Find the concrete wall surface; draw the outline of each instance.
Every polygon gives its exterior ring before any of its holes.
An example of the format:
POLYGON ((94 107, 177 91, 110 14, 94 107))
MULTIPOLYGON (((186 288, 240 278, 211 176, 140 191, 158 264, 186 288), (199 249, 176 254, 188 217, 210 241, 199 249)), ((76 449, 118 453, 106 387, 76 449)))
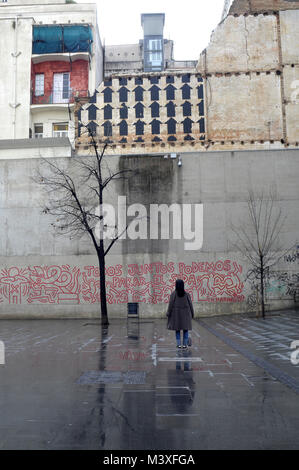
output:
MULTIPOLYGON (((281 260, 273 267, 266 280, 267 305, 271 309, 293 306, 295 290, 298 286, 299 242, 298 238, 299 212, 299 150, 278 150, 273 151, 252 151, 197 153, 186 153, 181 155, 182 166, 178 166, 178 160, 161 156, 106 156, 105 163, 113 172, 125 169, 134 170, 130 179, 116 181, 106 189, 106 201, 118 208, 118 196, 126 196, 126 209, 137 203, 145 207, 147 239, 138 239, 139 223, 132 228, 125 239, 116 242, 106 259, 107 288, 109 315, 117 317, 126 315, 128 301, 139 302, 141 316, 163 316, 176 278, 182 276, 193 299, 197 316, 234 313, 256 310, 256 280, 252 267, 235 247, 232 224, 245 227, 248 222, 247 201, 249 188, 257 195, 262 190, 267 192, 270 187, 275 191, 275 209, 280 207, 286 218, 277 246, 281 260), (199 217, 196 221, 198 240, 203 227, 203 245, 191 250, 186 250, 187 232, 187 219, 182 218, 182 239, 173 239, 171 230, 169 239, 149 239, 152 220, 151 204, 165 204, 167 208, 174 203, 178 204, 185 218, 182 205, 190 205, 191 211, 203 204, 203 226, 199 217)), ((48 194, 34 179, 37 169, 43 165, 42 160, 38 159, 0 160, 0 318, 25 317, 66 317, 99 316, 99 273, 96 254, 88 236, 73 240, 68 236, 60 236, 53 231, 54 218, 47 213, 48 194)), ((86 157, 51 159, 69 170, 76 181, 75 162, 86 157)), ((248 224, 248 235, 253 236, 248 224)))

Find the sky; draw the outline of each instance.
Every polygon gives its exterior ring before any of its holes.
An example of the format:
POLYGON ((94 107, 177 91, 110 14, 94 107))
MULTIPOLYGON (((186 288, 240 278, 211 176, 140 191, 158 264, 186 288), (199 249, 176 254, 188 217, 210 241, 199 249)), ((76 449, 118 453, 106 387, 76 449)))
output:
POLYGON ((77 3, 97 3, 99 28, 102 41, 107 45, 126 44, 133 44, 138 42, 143 36, 143 31, 141 25, 141 13, 165 13, 165 17, 164 38, 174 40, 174 60, 197 60, 202 50, 208 45, 211 33, 220 21, 224 3, 224 0, 187 0, 183 1, 171 0, 77 0, 77 3))

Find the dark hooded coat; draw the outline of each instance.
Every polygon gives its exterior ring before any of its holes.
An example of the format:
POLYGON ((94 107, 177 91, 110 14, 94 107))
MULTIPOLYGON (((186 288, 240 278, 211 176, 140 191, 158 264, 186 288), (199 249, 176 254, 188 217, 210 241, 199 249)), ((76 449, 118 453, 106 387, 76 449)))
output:
POLYGON ((175 290, 170 296, 170 298, 167 313, 168 321, 167 328, 170 330, 192 330, 192 318, 194 318, 194 311, 190 295, 186 291, 183 297, 179 297, 175 290))

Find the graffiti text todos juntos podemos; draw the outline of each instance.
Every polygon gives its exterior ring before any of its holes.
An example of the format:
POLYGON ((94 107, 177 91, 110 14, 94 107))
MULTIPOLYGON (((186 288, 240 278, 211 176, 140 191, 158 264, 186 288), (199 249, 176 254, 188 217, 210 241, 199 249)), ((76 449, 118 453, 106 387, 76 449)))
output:
MULTIPOLYGON (((192 262, 191 264, 168 262, 166 265, 161 262, 157 262, 146 264, 131 264, 127 266, 118 265, 107 267, 106 272, 108 276, 108 282, 113 288, 120 289, 122 288, 139 290, 139 294, 146 289, 152 290, 150 297, 154 296, 156 300, 167 301, 168 297, 164 295, 170 293, 178 277, 182 278, 186 284, 186 288, 195 301, 201 301, 238 302, 244 301, 243 289, 244 285, 239 276, 242 272, 242 266, 234 261, 228 260, 218 260, 214 262, 192 262), (148 278, 149 274, 151 279, 148 278)), ((99 272, 98 268, 90 267, 85 267, 90 274, 99 277, 99 272)), ((154 297, 150 300, 155 303, 154 297)), ((134 294, 138 297, 137 290, 134 294)), ((146 292, 150 295, 150 290, 146 292)))
MULTIPOLYGON (((200 261, 202 262, 193 262, 189 264, 182 262, 177 263, 173 262, 168 262, 166 265, 161 262, 156 262, 141 264, 128 264, 127 267, 119 264, 112 266, 105 267, 106 275, 111 276, 122 276, 126 274, 130 276, 141 276, 149 274, 172 274, 178 271, 177 275, 185 275, 194 274, 202 272, 208 273, 206 272, 224 271, 238 273, 242 273, 242 266, 235 262, 230 260, 218 260, 214 262, 200 261), (178 270, 175 268, 177 264, 178 270)), ((87 272, 88 276, 92 276, 99 277, 100 275, 98 267, 92 266, 85 266, 84 268, 87 272)))
MULTIPOLYGON (((243 290, 244 284, 241 279, 242 267, 237 262, 229 260, 218 260, 214 262, 200 261, 194 261, 188 264, 182 262, 176 263, 171 261, 165 264, 159 262, 123 265, 119 264, 106 267, 107 300, 109 304, 118 303, 127 303, 130 295, 131 301, 152 303, 167 302, 175 284, 175 280, 179 277, 185 281, 187 290, 195 301, 219 302, 240 302, 244 300, 243 290)), ((61 266, 29 266, 25 268, 18 267, 4 268, 0 274, 0 302, 6 302, 10 304, 33 303, 95 303, 100 301, 99 286, 99 268, 95 266, 86 266, 82 267, 65 265, 61 266)))

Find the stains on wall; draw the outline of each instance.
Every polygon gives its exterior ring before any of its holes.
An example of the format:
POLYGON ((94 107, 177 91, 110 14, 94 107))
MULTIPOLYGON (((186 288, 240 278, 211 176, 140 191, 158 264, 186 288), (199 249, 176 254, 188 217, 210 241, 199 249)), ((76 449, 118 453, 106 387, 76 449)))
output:
MULTIPOLYGON (((151 204, 167 204, 170 206, 175 199, 179 203, 179 193, 176 186, 175 167, 178 162, 174 159, 166 159, 160 156, 148 156, 141 159, 136 156, 128 156, 124 155, 119 161, 119 171, 129 170, 127 177, 121 180, 119 193, 127 195, 127 205, 140 204, 144 206, 149 214, 151 204)), ((122 241, 122 254, 125 255, 130 253, 132 256, 137 253, 165 253, 169 252, 169 240, 161 239, 131 240, 128 238, 122 241)), ((148 218, 146 222, 149 234, 150 222, 148 218)), ((158 225, 158 230, 160 234, 161 222, 159 218, 158 225)), ((128 218, 128 223, 133 218, 128 218)), ((139 221, 144 224, 144 219, 139 221)), ((159 127, 159 123, 155 124, 159 127)))

